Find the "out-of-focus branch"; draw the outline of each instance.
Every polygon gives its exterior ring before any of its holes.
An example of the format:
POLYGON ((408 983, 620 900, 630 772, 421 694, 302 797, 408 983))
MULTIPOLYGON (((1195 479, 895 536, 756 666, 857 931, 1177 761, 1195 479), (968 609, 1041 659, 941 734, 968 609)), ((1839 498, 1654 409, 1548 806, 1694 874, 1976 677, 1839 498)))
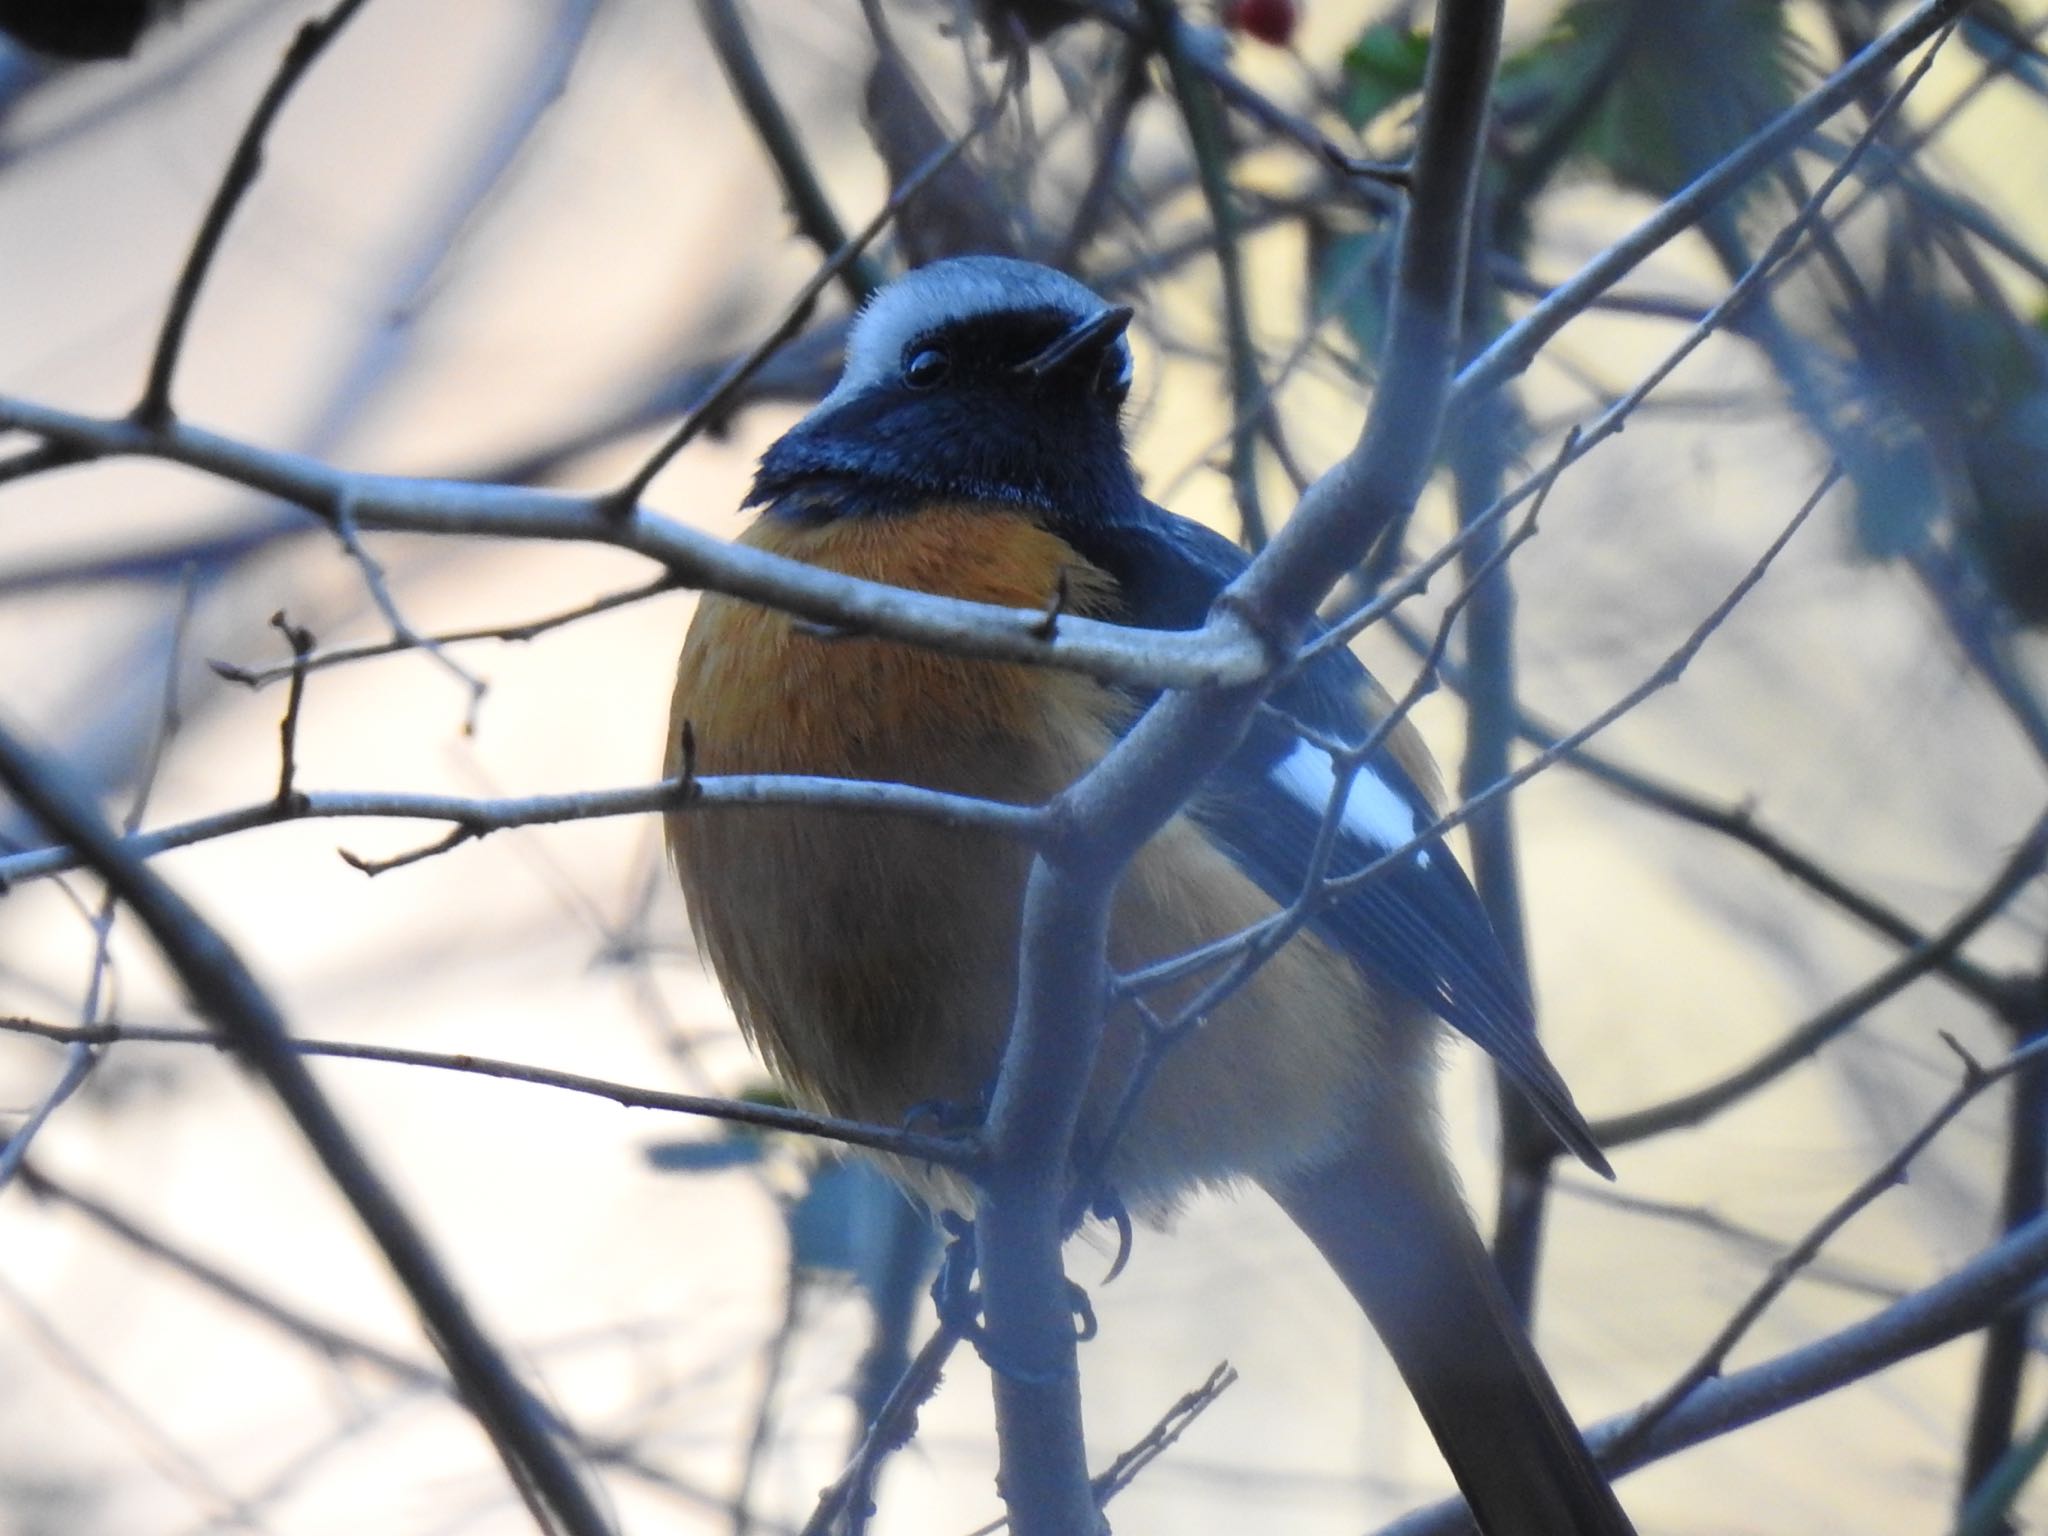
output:
POLYGON ((18 1327, 13 1333, 38 1348, 132 1447, 140 1459, 168 1481, 178 1486, 214 1520, 227 1522, 264 1536, 263 1526, 252 1521, 249 1505, 221 1483, 210 1466, 188 1450, 160 1420, 135 1402, 101 1371, 85 1353, 22 1295, 4 1276, 0 1276, 0 1302, 12 1310, 18 1327))
MULTIPOLYGON (((22 1169, 22 1185, 35 1197, 59 1203, 142 1256, 169 1269, 327 1361, 357 1361, 409 1388, 458 1399, 455 1382, 430 1366, 326 1322, 267 1293, 143 1223, 143 1219, 50 1174, 31 1162, 22 1169)), ((626 1445, 601 1441, 578 1442, 592 1460, 617 1467, 701 1507, 716 1508, 714 1496, 646 1462, 626 1445)), ((573 1432, 550 1415, 550 1421, 560 1434, 573 1432)))
POLYGON ((1691 1365, 1665 1391, 1640 1411, 1630 1425, 1609 1447, 1610 1455, 1623 1459, 1707 1381, 1721 1373, 1732 1350, 1776 1298, 1846 1224, 1888 1190, 1904 1182, 1907 1167, 1961 1111, 1992 1085, 2024 1070, 2048 1053, 2048 1041, 2036 1042, 1987 1070, 1961 1050, 1952 1037, 1944 1037, 1964 1064, 1960 1084, 1911 1137, 1809 1230, 1805 1237, 1769 1268, 1767 1275, 1691 1365))
MULTIPOLYGON (((1906 948, 1924 945, 1927 935, 1914 924, 1875 897, 1852 886, 1815 857, 1759 823, 1754 811, 1745 805, 1724 806, 1583 746, 1564 751, 1562 760, 1577 771, 1631 799, 1726 838, 1760 855, 1796 882, 1893 943, 1906 948)), ((1937 972, 1982 1004, 2003 1015, 2019 1003, 2020 984, 1981 967, 1959 952, 1941 957, 1937 972)), ((1562 733, 1523 707, 1517 715, 1517 735, 1541 752, 1556 749, 1562 733)), ((1396 618, 1391 622, 1410 649, 1420 652, 1426 642, 1412 627, 1396 618)), ((1447 662, 1441 665, 1442 676, 1453 689, 1465 687, 1463 669, 1447 662)))
MULTIPOLYGON (((739 14, 738 0, 697 0, 696 9, 705 21, 705 34, 755 132, 774 167, 802 235, 825 257, 846 245, 846 232, 805 152, 794 123, 788 121, 739 14)), ((863 260, 851 260, 838 275, 848 298, 858 305, 883 284, 883 276, 863 260)))
MULTIPOLYGON (((1457 780, 1463 797, 1478 794, 1510 773, 1519 687, 1513 580, 1501 553, 1502 524, 1489 521, 1477 529, 1459 557, 1465 574, 1463 632, 1468 677, 1465 745, 1457 780)), ((1533 1316, 1554 1139, 1513 1077, 1496 1064, 1493 1083, 1501 1121, 1500 1174, 1491 1249, 1507 1297, 1525 1326, 1533 1316)), ((1512 798, 1500 798, 1466 826, 1475 890, 1521 987, 1533 994, 1512 798)), ((1481 517, 1503 488, 1519 416, 1503 398, 1458 418, 1447 435, 1461 528, 1481 517)), ((1468 299, 1469 313, 1486 312, 1480 291, 1468 299)), ((1441 656, 1442 634, 1430 655, 1441 656)))
POLYGON ((236 953, 192 907, 129 851, 60 773, 0 728, 0 776, 24 809, 58 838, 75 847, 147 929, 199 1008, 273 1088, 339 1191, 348 1199, 418 1309, 423 1325, 463 1390, 464 1400, 492 1440, 515 1484, 573 1536, 602 1536, 610 1528, 577 1470, 570 1464, 495 1344, 486 1336, 416 1227, 365 1160, 291 1045, 284 1019, 236 953))
POLYGON ((1606 291, 1654 252, 1695 225, 1768 164, 1798 146, 1815 126, 1855 99, 1870 82, 1959 15, 1971 0, 1925 0, 1891 29, 1646 219, 1501 333, 1460 372, 1453 393, 1454 410, 1502 385, 1523 371, 1546 344, 1596 296, 1606 291))
MULTIPOLYGON (((1606 1471, 1618 1475, 1792 1408, 1974 1331, 2034 1291, 2048 1268, 2048 1216, 2040 1216, 1998 1242, 1952 1274, 1852 1326, 1747 1369, 1703 1382, 1636 1444, 1617 1448, 1637 1419, 1636 1412, 1619 1415, 1594 1428, 1586 1438, 1606 1471)), ((1470 1531, 1470 1517, 1462 1500, 1452 1499, 1410 1515, 1382 1529, 1378 1536, 1459 1536, 1470 1531)))
MULTIPOLYGON (((1966 1512, 2013 1452, 2033 1320, 2032 1309, 2022 1307, 2001 1316, 1986 1330, 1966 1433, 1958 1499, 1966 1512)), ((2005 1166, 2000 1190, 1998 1219, 2000 1231, 2016 1230, 2041 1212, 2048 1179, 2048 1074, 2036 1062, 2016 1079, 2005 1123, 2005 1166)), ((2022 1055, 2048 1037, 2048 973, 2035 979, 2033 1017, 2010 1021, 2033 1046, 2023 1047, 2022 1055)))
POLYGON ((1250 322, 1240 238, 1241 216, 1229 173, 1230 152, 1224 123, 1208 78, 1197 68, 1174 0, 1140 0, 1154 26, 1186 127, 1199 180, 1215 233, 1215 253, 1221 286, 1232 409, 1229 462, 1230 476, 1241 523, 1242 541, 1254 551, 1264 546, 1269 535, 1258 484, 1259 424, 1270 408, 1250 322))
MULTIPOLYGON (((157 722, 123 824, 124 834, 133 837, 145 816, 159 774, 183 720, 180 702, 187 634, 193 612, 194 590, 188 577, 172 627, 165 656, 157 722)), ((70 1040, 59 1079, 0 1147, 0 1192, 22 1168, 30 1146, 56 1110, 78 1091, 98 1062, 94 1043, 83 1038, 70 1040)), ((100 1022, 112 972, 111 940, 120 905, 111 890, 106 892, 91 920, 94 952, 78 1018, 88 1029, 100 1022)))
POLYGON ((1236 73, 1218 50, 1186 37, 1186 23, 1175 13, 1164 28, 1149 0, 1144 0, 1141 16, 1132 16, 1125 8, 1098 0, 1079 0, 1102 22, 1127 34, 1137 45, 1150 48, 1163 47, 1161 37, 1172 30, 1181 31, 1186 64, 1210 84, 1224 102, 1275 137, 1292 141, 1335 177, 1334 187, 1339 193, 1383 213, 1398 213, 1402 205, 1402 190, 1411 180, 1411 166, 1367 159, 1350 154, 1309 121, 1273 100, 1236 73))
POLYGON ((1064 268, 1072 267, 1091 244, 1115 202, 1119 181, 1128 157, 1130 128, 1137 108, 1149 88, 1150 52, 1133 42, 1124 57, 1117 83, 1103 108, 1089 180, 1074 206, 1055 264, 1064 268))
MULTIPOLYGON (((847 237, 792 124, 778 100, 748 36, 736 0, 699 0, 698 8, 710 42, 740 104, 780 178, 800 232, 828 258, 848 245, 847 237)), ((834 273, 855 305, 862 302, 883 282, 880 272, 855 252, 834 273)))
POLYGON ((261 168, 263 142, 279 113, 314 62, 362 6, 365 0, 343 0, 325 17, 306 23, 299 31, 240 137, 222 180, 208 208, 173 291, 135 416, 143 424, 159 427, 172 417, 171 392, 173 377, 197 298, 233 215, 261 168))
POLYGON ((1656 1105, 1593 1122, 1594 1134, 1604 1147, 1612 1148, 1697 1124, 1775 1080, 1915 980, 1933 971, 1983 926, 2006 909, 2015 894, 2038 875, 2048 860, 2048 812, 2044 812, 1986 888, 1944 927, 1833 1004, 1811 1018, 1749 1064, 1707 1086, 1656 1105))

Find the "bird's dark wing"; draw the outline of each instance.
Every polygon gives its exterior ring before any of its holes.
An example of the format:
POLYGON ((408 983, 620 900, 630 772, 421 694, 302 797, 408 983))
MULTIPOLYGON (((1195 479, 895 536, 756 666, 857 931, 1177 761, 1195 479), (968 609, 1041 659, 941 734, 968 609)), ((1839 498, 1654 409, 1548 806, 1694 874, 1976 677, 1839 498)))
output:
MULTIPOLYGON (((1430 1009, 1502 1063, 1567 1148, 1603 1173, 1609 1170, 1567 1088, 1538 1041, 1529 999, 1460 865, 1439 837, 1429 839, 1344 897, 1321 907, 1309 926, 1379 981, 1430 1009)), ((1190 812, 1247 875, 1278 903, 1294 902, 1308 880, 1319 833, 1338 790, 1336 763, 1289 722, 1325 740, 1363 743, 1383 711, 1383 697, 1349 649, 1335 646, 1277 687, 1239 746, 1212 776, 1190 812)), ((1243 551, 1214 531, 1154 507, 1146 515, 1058 531, 1118 582, 1126 624, 1186 630, 1202 624, 1215 598, 1248 563, 1243 551)), ((1423 792, 1384 742, 1370 755, 1346 793, 1328 875, 1338 877, 1364 869, 1404 845, 1438 819, 1423 792)))

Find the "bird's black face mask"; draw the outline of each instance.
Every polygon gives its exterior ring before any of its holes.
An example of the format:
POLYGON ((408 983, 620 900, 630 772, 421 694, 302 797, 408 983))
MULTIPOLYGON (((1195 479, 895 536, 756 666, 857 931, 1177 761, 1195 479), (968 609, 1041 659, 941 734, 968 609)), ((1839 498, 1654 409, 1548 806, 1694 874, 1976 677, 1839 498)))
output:
POLYGON ((1028 508, 1055 520, 1115 518, 1139 495, 1121 433, 1120 412, 1132 381, 1127 308, 1103 309, 1084 315, 1049 307, 974 315, 910 335, 884 367, 871 359, 765 454, 750 500, 799 517, 869 516, 908 512, 939 499, 1028 508))

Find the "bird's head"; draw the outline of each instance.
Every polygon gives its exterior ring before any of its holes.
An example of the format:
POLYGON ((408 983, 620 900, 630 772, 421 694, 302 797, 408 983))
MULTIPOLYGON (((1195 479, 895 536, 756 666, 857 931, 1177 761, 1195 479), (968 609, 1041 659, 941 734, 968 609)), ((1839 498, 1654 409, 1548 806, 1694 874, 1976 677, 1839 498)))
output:
POLYGON ((1079 282, 1053 269, 1004 257, 974 256, 945 260, 915 270, 883 289, 863 308, 850 329, 843 372, 834 390, 765 453, 749 501, 788 516, 819 518, 906 512, 936 500, 1015 506, 1052 519, 1113 517, 1139 500, 1119 421, 1132 379, 1128 308, 1111 306, 1079 282))

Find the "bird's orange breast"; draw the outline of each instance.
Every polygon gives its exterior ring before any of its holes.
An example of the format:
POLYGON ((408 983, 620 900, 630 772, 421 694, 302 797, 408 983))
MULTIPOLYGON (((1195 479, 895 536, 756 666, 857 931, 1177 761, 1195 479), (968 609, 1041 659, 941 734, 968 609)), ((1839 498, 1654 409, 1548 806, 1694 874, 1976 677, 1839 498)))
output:
MULTIPOLYGON (((1030 850, 993 833, 882 816, 786 806, 682 811, 669 819, 669 839, 698 937, 750 1037, 800 1099, 839 1115, 892 1124, 919 1103, 975 1104, 993 1078, 1014 1006, 1020 909, 1030 850)), ((883 640, 823 637, 782 615, 720 594, 703 596, 681 656, 670 734, 672 768, 683 722, 691 725, 698 774, 789 773, 885 780, 1030 805, 1053 797, 1107 752, 1130 705, 1114 691, 1073 673, 965 658, 883 640)), ((1292 943, 1163 1066, 1112 1165, 1113 1180, 1133 1202, 1168 1193, 1191 1180, 1251 1173, 1307 1155, 1336 1138, 1382 1058, 1382 1010, 1353 966, 1306 936, 1292 943)), ((742 542, 851 575, 1004 606, 1040 608, 1064 582, 1068 612, 1108 613, 1115 587, 1062 540, 1014 511, 939 506, 910 515, 802 524, 769 515, 742 542)), ((1125 967, 1157 961, 1261 920, 1274 905, 1184 816, 1151 842, 1127 874, 1112 925, 1112 962, 1125 967)), ((1112 1018, 1083 1130, 1090 1135, 1106 1125, 1143 1044, 1136 1014, 1112 1018)))

